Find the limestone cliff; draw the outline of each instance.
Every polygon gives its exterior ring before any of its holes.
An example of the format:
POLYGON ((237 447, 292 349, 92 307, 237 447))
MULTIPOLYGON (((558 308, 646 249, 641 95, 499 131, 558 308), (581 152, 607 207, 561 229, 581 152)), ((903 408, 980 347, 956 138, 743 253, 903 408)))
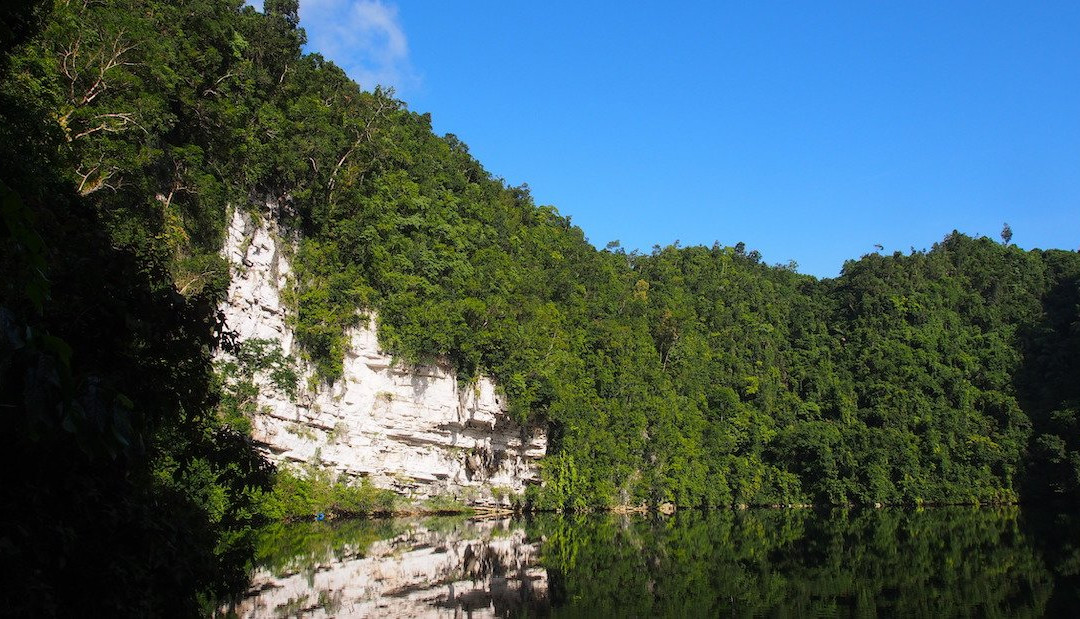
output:
MULTIPOLYGON (((475 503, 502 503, 538 479, 537 461, 546 453, 546 433, 541 427, 523 427, 509 418, 502 398, 492 381, 484 378, 462 389, 452 369, 436 366, 407 367, 395 364, 393 358, 379 349, 372 318, 349 333, 351 344, 345 358, 343 377, 331 386, 311 390, 302 385, 299 395, 290 399, 263 376, 255 378, 260 391, 259 410, 253 420, 253 435, 275 462, 319 462, 349 476, 368 476, 376 486, 390 488, 415 499, 440 494, 475 503)), ((281 293, 289 283, 291 268, 275 223, 269 217, 257 222, 238 210, 232 218, 224 251, 233 268, 228 298, 222 308, 228 328, 236 332, 241 341, 254 338, 276 340, 286 354, 298 358, 281 293)))

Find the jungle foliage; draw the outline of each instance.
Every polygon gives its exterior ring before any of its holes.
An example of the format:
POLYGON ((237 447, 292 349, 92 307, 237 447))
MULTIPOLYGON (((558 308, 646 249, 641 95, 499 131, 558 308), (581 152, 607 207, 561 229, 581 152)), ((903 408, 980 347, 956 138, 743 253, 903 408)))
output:
POLYGON ((378 311, 380 343, 405 362, 448 362, 465 382, 483 373, 494 377, 518 419, 550 426, 551 454, 543 463, 544 485, 529 491, 533 507, 574 509, 669 501, 682 505, 981 502, 1080 497, 1080 254, 1029 250, 953 233, 929 250, 851 260, 837 279, 820 280, 763 261, 744 247, 656 247, 649 254, 594 248, 568 217, 486 172, 454 135, 434 136, 429 115, 414 113, 385 89, 364 90, 318 54, 302 54, 296 0, 267 0, 262 14, 236 0, 59 0, 54 3, 20 3, 2 18, 0 69, 0 272, 0 412, 13 440, 3 454, 0 554, 11 594, 0 599, 7 608, 103 608, 113 614, 164 614, 197 607, 196 591, 209 595, 237 586, 251 550, 250 525, 265 515, 273 474, 242 431, 250 372, 271 367, 295 383, 285 359, 237 357, 240 364, 214 374, 212 351, 232 344, 216 310, 228 286, 229 267, 219 253, 230 207, 279 220, 295 245, 292 308, 296 339, 324 382, 340 378, 346 330, 366 310, 378 311), (101 583, 126 583, 122 595, 100 599, 101 583))

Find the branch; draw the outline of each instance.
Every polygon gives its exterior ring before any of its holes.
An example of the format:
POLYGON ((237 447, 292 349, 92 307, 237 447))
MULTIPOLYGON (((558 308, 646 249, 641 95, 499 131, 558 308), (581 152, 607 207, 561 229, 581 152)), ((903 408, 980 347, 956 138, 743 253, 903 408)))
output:
POLYGON ((376 119, 381 118, 387 106, 387 100, 380 97, 378 107, 365 123, 363 132, 358 132, 356 140, 338 161, 331 174, 328 184, 328 203, 332 204, 337 175, 347 159, 364 141, 371 142, 372 126, 376 119))
POLYGON ((88 68, 96 64, 96 76, 91 83, 78 94, 79 86, 82 76, 80 69, 80 60, 83 44, 81 32, 68 47, 61 49, 59 55, 60 73, 69 81, 69 103, 77 108, 89 104, 109 88, 106 75, 117 67, 133 65, 137 64, 123 60, 126 54, 137 47, 133 44, 123 43, 125 32, 120 30, 109 45, 104 45, 91 53, 83 67, 88 68))
MULTIPOLYGON (((119 112, 95 115, 94 119, 102 119, 102 122, 97 126, 81 132, 68 140, 73 141, 100 131, 112 133, 116 133, 122 131, 126 125, 131 124, 138 126, 134 119, 134 113, 119 112)), ((63 117, 65 122, 71 111, 63 117)))
POLYGON ((221 96, 216 89, 217 85, 218 86, 225 80, 232 77, 235 77, 235 74, 230 71, 224 75, 217 79, 212 86, 206 88, 203 92, 203 96, 207 96, 211 94, 218 96, 221 96))
POLYGON ((90 168, 91 169, 83 173, 81 166, 76 172, 81 178, 78 191, 81 196, 86 196, 103 188, 108 188, 114 191, 118 190, 122 185, 122 181, 118 180, 114 185, 107 182, 120 170, 114 166, 106 172, 100 172, 101 169, 100 160, 99 163, 90 168), (96 178, 91 179, 96 173, 96 178))
POLYGON ((125 32, 121 31, 116 36, 112 44, 111 54, 106 54, 105 50, 100 51, 102 61, 99 65, 97 78, 91 86, 86 90, 78 104, 80 106, 88 104, 108 88, 106 80, 106 74, 113 69, 120 66, 128 66, 136 64, 122 61, 122 57, 129 51, 135 48, 135 45, 125 45, 120 42, 125 32))

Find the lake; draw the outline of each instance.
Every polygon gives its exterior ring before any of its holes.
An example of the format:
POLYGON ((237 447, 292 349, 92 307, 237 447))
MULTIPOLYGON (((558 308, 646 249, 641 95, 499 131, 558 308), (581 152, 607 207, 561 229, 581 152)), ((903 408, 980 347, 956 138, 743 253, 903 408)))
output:
POLYGON ((448 517, 273 525, 260 532, 258 563, 249 592, 230 608, 240 617, 459 616, 752 616, 761 615, 820 616, 913 615, 920 616, 1069 614, 1080 606, 1080 528, 1076 515, 1018 508, 956 508, 912 509, 681 511, 671 516, 598 514, 575 516, 544 514, 515 519, 475 520, 448 517))

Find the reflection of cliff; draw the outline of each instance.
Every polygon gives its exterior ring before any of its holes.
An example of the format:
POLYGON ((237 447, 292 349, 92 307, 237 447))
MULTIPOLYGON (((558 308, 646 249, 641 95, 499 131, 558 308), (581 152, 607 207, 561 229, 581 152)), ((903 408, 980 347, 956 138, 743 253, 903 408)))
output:
POLYGON ((509 520, 465 524, 449 532, 432 530, 416 523, 392 539, 373 542, 363 553, 325 560, 300 571, 277 575, 261 568, 254 573, 249 595, 234 608, 240 617, 294 616, 302 614, 306 617, 354 617, 381 616, 404 617, 440 615, 502 616, 524 610, 545 614, 548 606, 546 570, 538 566, 540 545, 528 541, 523 528, 511 528, 509 520))
MULTIPOLYGON (((474 504, 508 502, 509 493, 522 493, 525 484, 538 480, 537 462, 546 452, 546 434, 541 427, 522 427, 511 420, 492 381, 482 377, 473 385, 460 389, 454 371, 440 366, 396 367, 391 357, 380 351, 372 324, 365 323, 350 333, 350 346, 345 355, 343 377, 330 387, 301 393, 297 399, 278 392, 266 377, 257 377, 260 395, 252 433, 276 462, 320 460, 322 464, 349 475, 370 477, 374 484, 418 498, 447 493, 474 504)), ((257 338, 277 341, 286 354, 296 353, 282 294, 290 279, 291 268, 273 221, 255 222, 239 211, 233 217, 224 252, 234 268, 227 301, 222 308, 229 328, 235 330, 241 340, 257 338)))

